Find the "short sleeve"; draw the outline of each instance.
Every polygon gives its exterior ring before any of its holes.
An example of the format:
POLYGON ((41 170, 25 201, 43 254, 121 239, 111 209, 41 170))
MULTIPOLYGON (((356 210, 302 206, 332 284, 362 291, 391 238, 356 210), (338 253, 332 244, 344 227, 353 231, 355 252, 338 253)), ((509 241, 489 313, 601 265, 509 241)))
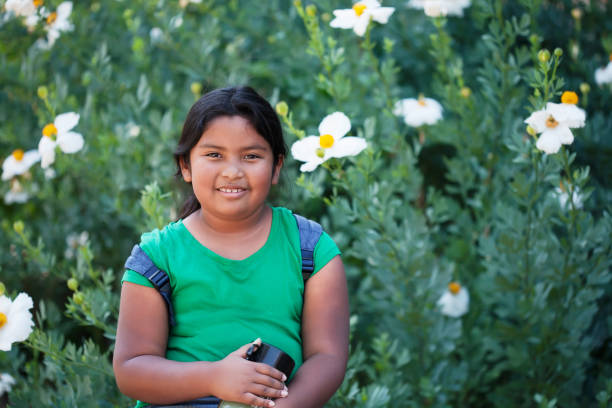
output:
POLYGON ((154 287, 152 283, 146 278, 138 273, 132 270, 127 269, 124 273, 122 278, 121 283, 128 282, 141 285, 144 286, 150 287, 154 287))
MULTIPOLYGON (((139 244, 141 248, 153 262, 156 265, 167 272, 167 264, 163 262, 162 252, 161 250, 162 232, 157 229, 150 232, 145 233, 141 235, 141 240, 139 244)), ((149 287, 154 287, 152 283, 147 278, 132 270, 126 269, 123 275, 121 283, 125 282, 125 281, 149 287)))
POLYGON ((340 255, 341 253, 339 249, 333 240, 326 232, 323 231, 315 248, 314 254, 314 258, 315 269, 313 275, 330 262, 336 255, 340 255))

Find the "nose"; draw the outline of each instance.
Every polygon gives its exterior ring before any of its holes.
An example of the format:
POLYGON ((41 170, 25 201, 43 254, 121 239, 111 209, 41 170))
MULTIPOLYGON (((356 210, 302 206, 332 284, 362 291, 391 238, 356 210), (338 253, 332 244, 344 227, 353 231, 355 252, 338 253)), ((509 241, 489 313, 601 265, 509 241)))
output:
POLYGON ((229 162, 224 168, 221 174, 222 176, 227 178, 230 179, 235 179, 240 178, 244 176, 244 173, 240 165, 234 162, 229 162))

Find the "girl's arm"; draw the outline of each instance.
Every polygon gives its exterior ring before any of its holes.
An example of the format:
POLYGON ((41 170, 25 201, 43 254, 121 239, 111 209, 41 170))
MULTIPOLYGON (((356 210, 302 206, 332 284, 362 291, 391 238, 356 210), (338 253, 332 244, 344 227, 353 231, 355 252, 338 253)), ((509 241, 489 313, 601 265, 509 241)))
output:
POLYGON ((178 362, 165 359, 168 334, 167 311, 165 303, 157 290, 125 281, 122 288, 115 349, 113 359, 113 366, 118 387, 126 396, 146 402, 157 404, 168 404, 192 400, 201 397, 213 395, 223 400, 234 401, 262 407, 273 407, 273 402, 260 397, 280 398, 286 396, 283 373, 265 364, 251 362, 244 359, 249 343, 217 362, 178 362))
POLYGON ((349 325, 349 311, 347 287, 344 269, 340 256, 336 256, 325 266, 307 281, 305 290, 302 323, 302 331, 304 363, 298 370, 289 387, 289 393, 287 397, 276 401, 276 408, 296 407, 305 408, 318 408, 323 406, 333 395, 343 381, 348 357, 349 325))

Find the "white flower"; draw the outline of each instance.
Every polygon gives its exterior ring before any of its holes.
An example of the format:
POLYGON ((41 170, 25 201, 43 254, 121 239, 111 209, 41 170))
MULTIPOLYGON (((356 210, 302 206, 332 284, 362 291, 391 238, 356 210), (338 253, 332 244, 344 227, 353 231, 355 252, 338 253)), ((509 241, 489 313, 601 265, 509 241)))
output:
POLYGON ((17 179, 13 179, 11 182, 11 189, 4 195, 4 200, 7 205, 15 203, 23 203, 27 201, 29 197, 29 195, 23 188, 17 179))
POLYGON ((183 8, 188 7, 186 6, 190 3, 198 4, 202 2, 202 0, 179 0, 179 6, 183 8))
POLYGON ((26 340, 32 331, 33 324, 32 315, 29 310, 33 307, 33 302, 30 296, 25 293, 19 293, 13 302, 6 296, 0 296, 0 350, 5 351, 10 351, 12 343, 26 340))
POLYGON ((66 241, 67 247, 64 254, 67 259, 72 259, 75 255, 76 250, 80 247, 84 246, 88 243, 89 236, 87 231, 84 231, 79 234, 74 233, 67 235, 66 241))
POLYGON ((163 32, 160 27, 153 27, 150 31, 150 38, 152 42, 160 42, 163 38, 164 33, 163 32))
MULTIPOLYGON (((570 195, 565 186, 562 183, 559 188, 558 186, 555 190, 558 197, 559 203, 562 208, 566 208, 566 207, 571 205, 569 199, 570 195)), ((584 199, 579 189, 575 186, 572 196, 572 200, 575 208, 580 209, 583 207, 583 201, 584 199)))
POLYGON ((61 32, 73 30, 73 26, 68 19, 71 13, 73 5, 71 1, 62 2, 57 8, 57 11, 47 15, 46 19, 47 25, 45 28, 47 31, 47 45, 52 46, 59 36, 61 32))
POLYGON ((536 143, 536 147, 548 154, 553 154, 558 152, 562 144, 571 144, 575 138, 569 128, 576 128, 584 126, 586 116, 585 111, 575 105, 577 98, 576 94, 572 92, 565 92, 562 97, 562 101, 571 101, 571 103, 547 103, 546 108, 542 110, 534 112, 524 121, 540 135, 536 143))
POLYGON ((137 125, 132 122, 129 122, 127 125, 127 134, 129 138, 134 138, 140 135, 141 130, 140 126, 137 125))
POLYGON ((595 80, 598 85, 604 85, 602 84, 612 83, 612 54, 611 56, 611 60, 606 67, 602 68, 599 68, 595 70, 595 80))
POLYGON ((375 0, 363 0, 354 4, 351 9, 340 9, 332 11, 335 17, 330 23, 330 26, 336 28, 353 29, 358 36, 363 36, 371 20, 384 24, 386 24, 390 16, 394 13, 395 8, 391 7, 381 7, 379 2, 375 0))
POLYGON ((399 116, 403 116, 405 123, 410 126, 415 127, 419 127, 425 124, 430 125, 434 124, 442 118, 443 107, 435 100, 430 98, 426 98, 420 95, 418 99, 410 98, 400 100, 395 105, 393 113, 399 116))
POLYGON ((463 9, 470 6, 470 0, 410 0, 407 5, 412 8, 423 9, 426 15, 430 17, 435 17, 451 15, 463 16, 463 9))
POLYGON ((55 178, 56 174, 55 170, 54 169, 49 167, 44 170, 44 173, 45 179, 49 180, 55 178))
POLYGON ((353 156, 357 154, 367 147, 365 139, 357 137, 343 137, 351 128, 350 120, 343 112, 334 112, 323 119, 318 128, 320 136, 309 136, 294 143, 291 148, 292 154, 296 160, 306 162, 300 166, 300 171, 305 172, 313 171, 317 166, 330 158, 335 157, 353 156))
POLYGON ((38 148, 41 158, 41 167, 45 169, 49 167, 55 160, 55 151, 57 145, 62 151, 69 154, 77 152, 82 149, 84 142, 82 135, 79 133, 69 131, 74 128, 78 123, 80 116, 73 112, 68 112, 57 116, 53 123, 48 124, 42 129, 43 136, 39 142, 38 148))
POLYGON ((27 17, 34 15, 36 12, 37 5, 41 5, 39 1, 27 0, 7 0, 4 6, 7 11, 13 12, 16 16, 20 16, 27 17))
POLYGON ((2 175, 1 179, 5 181, 15 176, 25 173, 32 165, 40 160, 40 156, 37 150, 32 150, 25 152, 21 149, 17 149, 8 157, 4 161, 2 167, 2 175))
POLYGON ((15 383, 15 381, 11 375, 5 373, 1 373, 3 374, 0 374, 0 397, 6 393, 10 392, 12 388, 12 385, 16 384, 15 383))
POLYGON ((441 309, 442 314, 452 317, 459 317, 467 313, 469 306, 469 292, 459 284, 455 282, 453 282, 448 285, 448 289, 444 293, 437 302, 437 304, 441 309))

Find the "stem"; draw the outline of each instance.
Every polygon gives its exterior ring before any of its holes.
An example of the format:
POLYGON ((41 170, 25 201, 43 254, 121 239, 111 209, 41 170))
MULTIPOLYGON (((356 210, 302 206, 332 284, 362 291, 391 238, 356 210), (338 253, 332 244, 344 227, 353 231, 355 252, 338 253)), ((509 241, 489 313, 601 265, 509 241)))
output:
POLYGON ((386 105, 390 112, 393 110, 393 99, 391 95, 390 85, 386 78, 380 70, 378 58, 375 55, 373 51, 376 44, 371 42, 371 36, 370 36, 372 24, 371 20, 365 32, 365 40, 361 43, 362 48, 366 50, 372 62, 372 66, 378 77, 383 85, 384 91, 385 93, 386 105))

